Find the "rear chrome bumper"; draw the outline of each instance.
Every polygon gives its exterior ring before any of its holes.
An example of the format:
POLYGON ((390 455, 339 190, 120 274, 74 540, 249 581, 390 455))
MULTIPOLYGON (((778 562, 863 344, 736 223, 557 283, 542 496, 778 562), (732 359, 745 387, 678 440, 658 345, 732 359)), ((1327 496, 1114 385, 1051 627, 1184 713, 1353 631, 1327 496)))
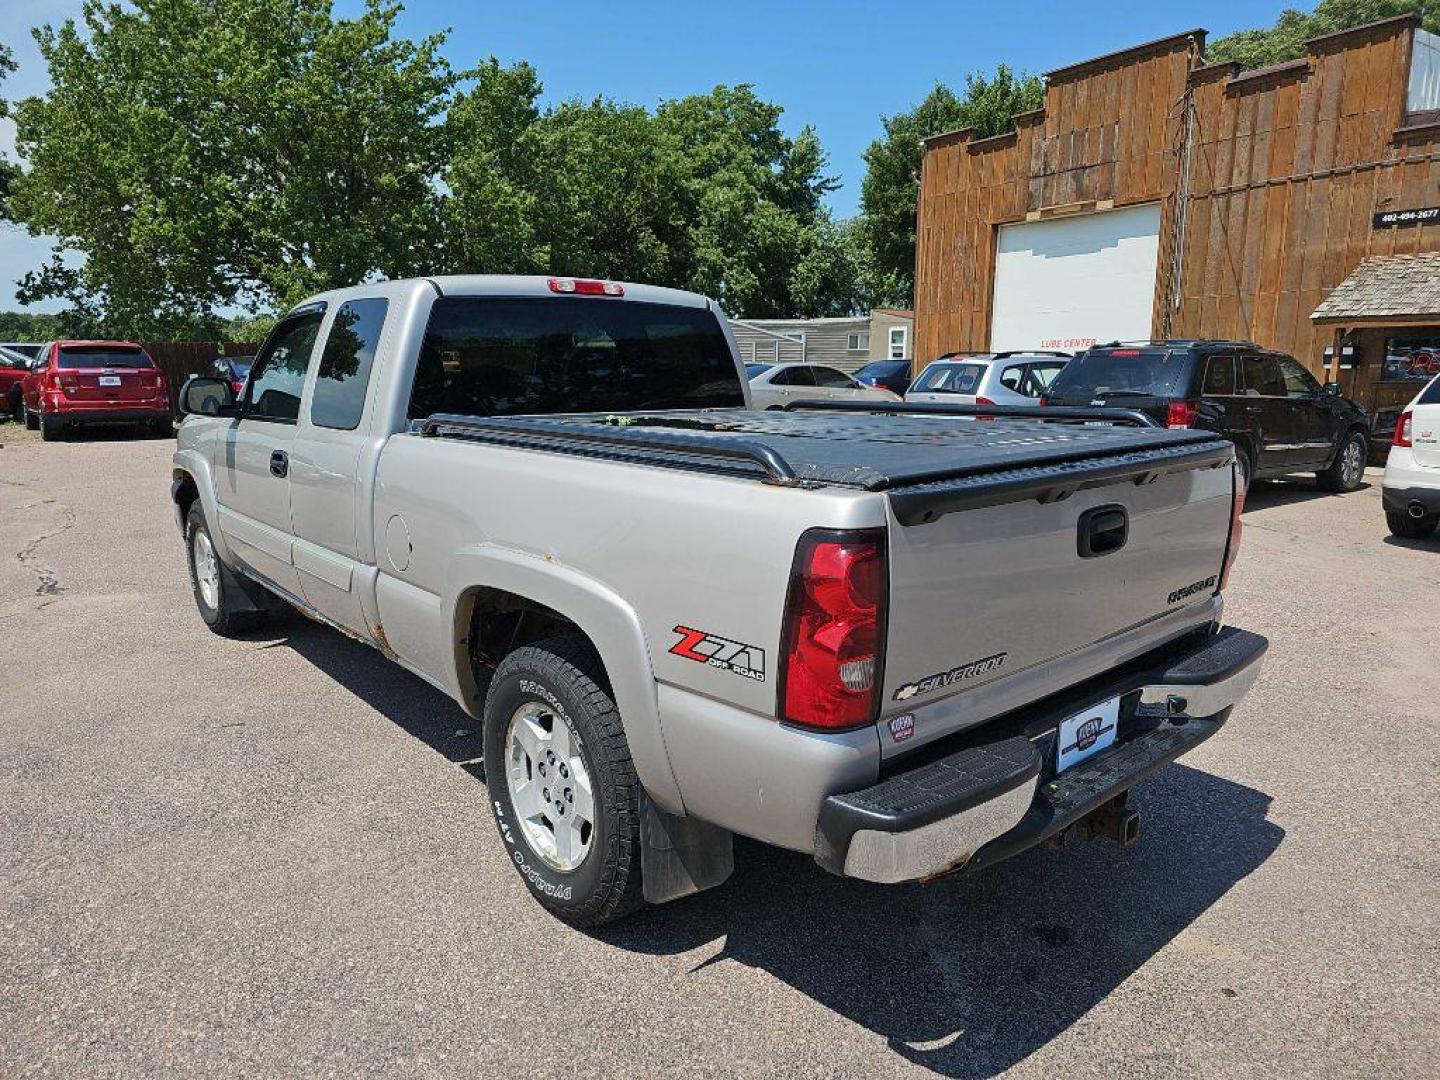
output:
POLYGON ((883 883, 920 879, 959 869, 988 865, 1049 838, 1216 733, 1257 678, 1269 642, 1257 634, 1231 628, 1209 636, 1157 668, 1131 674, 1117 681, 1092 683, 969 732, 961 747, 893 774, 864 790, 830 796, 823 804, 817 828, 816 861, 832 873, 883 883), (1055 732, 1060 720, 1096 702, 1117 696, 1123 699, 1116 745, 1055 776, 1055 732))

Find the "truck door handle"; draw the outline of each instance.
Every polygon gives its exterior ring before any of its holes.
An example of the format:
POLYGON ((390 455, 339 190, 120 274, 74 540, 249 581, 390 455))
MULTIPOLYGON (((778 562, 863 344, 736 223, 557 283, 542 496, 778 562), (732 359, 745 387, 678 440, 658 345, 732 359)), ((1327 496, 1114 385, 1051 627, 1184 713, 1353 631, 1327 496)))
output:
POLYGON ((283 478, 288 475, 288 457, 287 453, 281 450, 274 450, 270 457, 270 471, 273 476, 283 478))
POLYGON ((1244 409, 1244 413, 1248 415, 1258 415, 1262 410, 1257 406, 1246 406, 1244 409))
POLYGON ((1093 508, 1084 512, 1079 518, 1077 538, 1077 552, 1081 558, 1093 558, 1107 555, 1121 549, 1128 539, 1128 514, 1125 508, 1117 503, 1093 508))

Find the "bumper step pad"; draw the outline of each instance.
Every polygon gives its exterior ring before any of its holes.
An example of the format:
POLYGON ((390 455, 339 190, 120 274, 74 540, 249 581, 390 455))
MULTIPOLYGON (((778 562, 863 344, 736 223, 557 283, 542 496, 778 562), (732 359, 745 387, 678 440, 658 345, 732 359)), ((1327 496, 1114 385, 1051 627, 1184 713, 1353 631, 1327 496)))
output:
POLYGON ((1041 756, 1034 743, 1021 735, 992 744, 968 748, 883 781, 873 787, 828 798, 822 807, 818 825, 817 861, 833 872, 841 874, 851 839, 858 830, 906 833, 994 799, 1034 779, 1041 770, 1041 756))

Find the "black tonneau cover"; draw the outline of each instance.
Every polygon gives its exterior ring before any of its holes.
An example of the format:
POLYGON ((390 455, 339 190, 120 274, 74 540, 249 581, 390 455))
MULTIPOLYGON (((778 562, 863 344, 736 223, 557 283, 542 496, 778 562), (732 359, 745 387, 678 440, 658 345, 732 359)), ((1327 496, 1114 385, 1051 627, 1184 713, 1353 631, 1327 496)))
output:
POLYGON ((695 469, 767 475, 772 482, 847 486, 888 493, 899 520, 912 525, 966 507, 1051 495, 1124 478, 1223 464, 1232 452, 1229 443, 1203 431, 1050 422, 1006 417, 989 421, 954 416, 894 415, 832 411, 766 412, 738 409, 664 412, 618 417, 586 415, 493 418, 436 416, 422 423, 424 434, 475 439, 507 445, 695 469))

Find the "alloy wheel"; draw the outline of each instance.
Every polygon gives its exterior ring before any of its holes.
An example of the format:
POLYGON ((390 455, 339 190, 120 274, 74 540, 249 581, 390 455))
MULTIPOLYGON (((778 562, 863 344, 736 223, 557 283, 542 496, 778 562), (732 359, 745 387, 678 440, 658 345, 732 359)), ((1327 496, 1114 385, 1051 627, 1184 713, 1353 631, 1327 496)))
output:
POLYGON ((564 873, 576 870, 584 861, 594 841, 595 803, 589 770, 567 723, 546 703, 530 700, 513 713, 506 735, 504 762, 507 790, 516 817, 530 849, 550 868, 564 873))
POLYGON ((218 611, 220 604, 220 575, 218 561, 208 534, 202 529, 196 529, 192 541, 192 552, 197 583, 203 600, 212 611, 218 611))

